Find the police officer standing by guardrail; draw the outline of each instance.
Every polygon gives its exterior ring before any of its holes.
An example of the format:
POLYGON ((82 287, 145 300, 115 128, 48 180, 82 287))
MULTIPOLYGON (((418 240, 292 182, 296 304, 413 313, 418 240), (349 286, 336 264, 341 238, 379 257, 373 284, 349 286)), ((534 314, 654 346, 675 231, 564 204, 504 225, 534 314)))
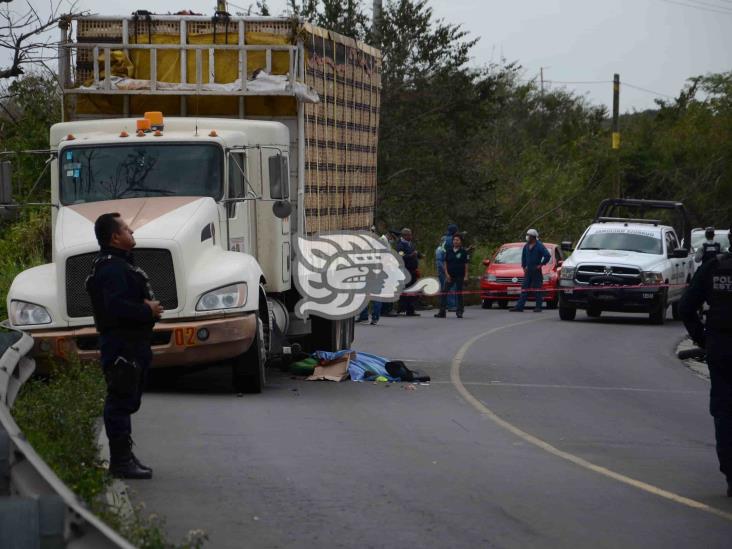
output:
MULTIPOLYGON (((679 310, 682 319, 694 343, 700 347, 705 349, 711 382, 710 401, 710 412, 714 419, 717 453, 721 471, 727 478, 727 496, 732 497, 732 253, 728 252, 703 263, 696 273, 690 285, 681 300, 679 310), (706 316, 706 326, 700 319, 699 310, 705 301, 709 306, 706 316)), ((732 246, 732 227, 728 238, 732 246)))
POLYGON ((86 286, 91 298, 95 324, 100 335, 101 363, 107 385, 107 393, 104 409, 104 421, 110 449, 110 473, 117 478, 148 479, 152 477, 152 469, 142 464, 132 451, 131 415, 139 409, 144 385, 152 358, 151 345, 152 332, 155 321, 163 313, 163 307, 155 299, 146 274, 135 265, 131 251, 136 243, 131 229, 116 212, 100 215, 95 224, 95 233, 101 249, 95 260, 86 286))

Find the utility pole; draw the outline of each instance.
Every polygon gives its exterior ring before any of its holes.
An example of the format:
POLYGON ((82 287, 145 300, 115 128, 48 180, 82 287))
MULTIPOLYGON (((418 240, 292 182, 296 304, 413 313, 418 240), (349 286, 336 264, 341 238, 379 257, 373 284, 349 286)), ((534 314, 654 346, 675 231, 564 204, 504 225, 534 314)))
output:
POLYGON ((540 67, 540 86, 541 96, 543 99, 544 91, 544 67, 540 67))
POLYGON ((621 197, 621 189, 619 163, 620 136, 619 125, 619 106, 620 84, 620 77, 618 73, 614 74, 613 87, 613 103, 612 126, 612 148, 615 152, 615 174, 614 188, 615 196, 619 198, 621 197))
POLYGON ((374 42, 374 46, 379 46, 381 41, 380 30, 382 15, 383 8, 382 4, 382 0, 373 0, 373 18, 372 23, 374 42))

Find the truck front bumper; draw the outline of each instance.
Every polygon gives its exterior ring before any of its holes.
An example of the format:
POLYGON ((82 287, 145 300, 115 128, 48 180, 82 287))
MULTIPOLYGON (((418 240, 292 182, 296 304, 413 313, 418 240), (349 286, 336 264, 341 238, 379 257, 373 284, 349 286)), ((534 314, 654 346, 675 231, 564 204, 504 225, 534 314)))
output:
POLYGON ((573 287, 560 287, 560 306, 581 309, 594 309, 613 312, 637 312, 646 313, 655 310, 666 297, 666 289, 654 287, 644 288, 640 287, 624 288, 613 287, 609 288, 584 286, 577 286, 573 287))
MULTIPOLYGON (((255 339, 257 331, 256 315, 252 312, 242 315, 211 319, 192 319, 157 322, 154 328, 152 343, 153 358, 152 367, 190 366, 214 363, 232 358, 246 352, 255 339)), ((64 360, 76 354, 82 360, 93 360, 99 358, 99 335, 92 326, 73 329, 40 331, 29 332, 35 340, 33 355, 41 373, 47 370, 49 358, 64 360)))

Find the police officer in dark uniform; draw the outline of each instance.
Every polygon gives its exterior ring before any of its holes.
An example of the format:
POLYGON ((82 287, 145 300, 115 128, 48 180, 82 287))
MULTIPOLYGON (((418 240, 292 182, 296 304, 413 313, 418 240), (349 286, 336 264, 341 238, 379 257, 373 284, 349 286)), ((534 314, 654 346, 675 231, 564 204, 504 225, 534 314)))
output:
POLYGON ((705 263, 715 258, 721 251, 721 244, 715 241, 715 231, 714 227, 707 227, 705 230, 705 237, 706 239, 697 250, 695 256, 695 261, 698 263, 705 263))
MULTIPOLYGON (((710 404, 710 412, 714 419, 717 453, 721 471, 727 478, 727 496, 732 497, 732 253, 728 252, 702 264, 680 302, 679 313, 694 343, 705 350, 711 379, 710 404), (706 325, 702 324, 698 311, 705 301, 709 306, 706 317, 706 325)), ((728 236, 732 245, 732 227, 728 236)))
POLYGON ((110 472, 114 477, 148 479, 152 477, 152 469, 142 464, 132 452, 131 417, 140 407, 143 389, 152 357, 151 344, 153 326, 164 310, 155 299, 146 274, 135 266, 131 251, 136 243, 131 229, 118 213, 108 213, 100 216, 95 223, 95 233, 101 249, 94 261, 91 273, 85 286, 90 295, 96 328, 100 335, 101 363, 107 385, 107 392, 103 416, 110 449, 110 472))

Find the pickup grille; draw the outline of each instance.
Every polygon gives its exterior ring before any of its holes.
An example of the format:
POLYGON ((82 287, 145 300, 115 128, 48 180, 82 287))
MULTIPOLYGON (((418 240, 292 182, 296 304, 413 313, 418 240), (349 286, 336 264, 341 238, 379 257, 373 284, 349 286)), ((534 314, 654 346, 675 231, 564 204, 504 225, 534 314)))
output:
POLYGON ((601 265, 579 265, 575 274, 575 281, 580 284, 603 285, 639 285, 641 282, 641 274, 639 270, 635 268, 617 266, 601 265))
MULTIPOLYGON (((170 251, 163 249, 140 249, 134 251, 135 263, 147 273, 156 298, 166 310, 173 310, 178 307, 177 290, 172 258, 170 251)), ((66 281, 67 313, 70 318, 86 317, 92 315, 92 309, 90 299, 85 288, 85 281, 90 273, 92 262, 98 253, 94 252, 69 257, 66 261, 66 281)))
POLYGON ((520 277, 496 277, 496 282, 498 283, 509 284, 522 284, 523 282, 523 278, 522 276, 520 277), (514 281, 514 278, 516 278, 516 281, 514 281))

